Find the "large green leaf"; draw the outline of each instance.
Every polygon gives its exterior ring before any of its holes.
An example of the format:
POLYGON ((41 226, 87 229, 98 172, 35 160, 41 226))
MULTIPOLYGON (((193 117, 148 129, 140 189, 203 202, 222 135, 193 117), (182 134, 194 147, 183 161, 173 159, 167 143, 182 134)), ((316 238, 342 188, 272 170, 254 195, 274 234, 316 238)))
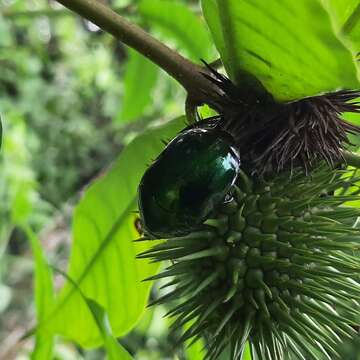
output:
POLYGON ((195 343, 188 347, 185 347, 185 350, 184 350, 186 357, 187 360, 203 360, 206 353, 206 351, 204 347, 205 345, 203 341, 199 340, 195 342, 195 343))
POLYGON ((253 77, 257 78, 269 92, 273 94, 275 98, 281 101, 296 99, 342 88, 356 88, 358 84, 356 76, 356 69, 351 54, 334 33, 328 14, 319 0, 274 0, 270 1, 256 0, 201 0, 205 17, 212 32, 214 40, 220 53, 229 76, 239 85, 253 77))
POLYGON ((106 350, 108 360, 132 360, 132 357, 126 350, 117 340, 112 334, 111 329, 109 329, 107 316, 103 308, 94 301, 90 299, 86 299, 88 306, 93 314, 95 320, 102 335, 105 350, 106 350))
POLYGON ((104 347, 106 351, 108 360, 131 360, 133 359, 130 354, 126 351, 112 334, 112 331, 109 327, 107 316, 105 310, 95 301, 86 297, 81 290, 76 282, 72 279, 65 273, 58 269, 54 269, 62 275, 71 283, 78 293, 89 310, 98 329, 101 335, 104 347))
POLYGON ((166 36, 166 38, 173 41, 178 48, 180 52, 183 52, 191 58, 196 61, 203 59, 210 62, 214 60, 215 54, 214 47, 211 40, 211 36, 208 31, 205 24, 200 17, 194 14, 187 5, 178 1, 170 0, 141 0, 138 7, 138 11, 143 16, 144 20, 152 25, 156 29, 166 36))
POLYGON ((153 90, 157 81, 159 70, 151 61, 133 50, 130 49, 128 53, 129 54, 129 58, 125 66, 124 81, 124 94, 120 112, 116 118, 117 121, 122 122, 126 122, 134 120, 140 117, 152 102, 153 98, 153 90))
MULTIPOLYGON (((52 272, 48 264, 39 240, 36 235, 29 226, 25 224, 26 225, 20 225, 26 234, 31 246, 33 254, 35 267, 34 276, 35 280, 34 282, 36 310, 38 322, 42 322, 49 316, 54 304, 54 298, 53 279, 52 272)), ((53 333, 46 331, 39 331, 36 335, 35 346, 30 359, 39 360, 48 360, 52 359, 53 346, 54 344, 53 333)))
POLYGON ((323 0, 323 4, 328 11, 332 19, 335 30, 344 42, 356 56, 360 50, 360 0, 323 0))
POLYGON ((347 1, 339 0, 322 0, 324 5, 331 11, 333 12, 334 20, 336 20, 338 27, 343 29, 346 32, 351 32, 354 28, 358 24, 360 15, 359 13, 360 9, 360 0, 345 0, 347 1))
MULTIPOLYGON (((135 213, 138 183, 147 166, 163 147, 162 141, 173 137, 184 125, 184 118, 180 118, 167 124, 148 131, 134 140, 122 153, 114 165, 109 171, 90 186, 75 210, 73 222, 73 243, 68 274, 78 285, 86 297, 95 301, 107 312, 114 336, 121 336, 130 330, 140 318, 145 308, 151 284, 140 281, 155 273, 159 266, 135 259, 135 255, 153 245, 145 242, 136 243, 132 241, 139 237, 134 223, 136 219, 135 213)), ((69 282, 61 292, 60 297, 51 317, 44 325, 87 348, 99 345, 102 341, 101 335, 88 308, 81 297, 69 282)))

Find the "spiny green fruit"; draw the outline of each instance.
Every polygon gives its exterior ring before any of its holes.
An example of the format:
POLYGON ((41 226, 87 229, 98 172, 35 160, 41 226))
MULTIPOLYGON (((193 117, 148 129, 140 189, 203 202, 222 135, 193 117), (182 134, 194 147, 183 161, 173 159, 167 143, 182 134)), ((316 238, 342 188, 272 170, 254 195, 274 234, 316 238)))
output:
POLYGON ((201 229, 185 236, 172 238, 139 255, 140 258, 150 258, 154 261, 170 260, 172 264, 161 273, 148 279, 170 278, 165 287, 171 290, 153 303, 157 304, 168 303, 172 306, 167 316, 174 317, 173 329, 182 328, 186 323, 189 328, 182 336, 181 341, 203 337, 207 340, 207 359, 217 359, 224 349, 230 349, 231 359, 241 359, 245 344, 249 341, 254 359, 269 360, 291 359, 314 360, 339 358, 338 344, 355 333, 354 326, 360 322, 360 263, 355 253, 360 243, 360 231, 354 224, 360 213, 360 209, 347 206, 348 201, 359 200, 360 189, 355 183, 360 180, 345 170, 332 170, 322 165, 307 176, 300 170, 278 174, 264 179, 252 178, 241 172, 232 201, 219 207, 216 216, 206 221, 201 229))

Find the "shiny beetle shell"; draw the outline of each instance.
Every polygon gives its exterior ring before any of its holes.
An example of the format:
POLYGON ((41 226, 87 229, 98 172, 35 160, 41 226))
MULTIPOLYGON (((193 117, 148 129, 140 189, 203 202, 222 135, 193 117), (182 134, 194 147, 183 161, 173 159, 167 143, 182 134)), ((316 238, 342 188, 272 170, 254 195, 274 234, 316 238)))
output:
POLYGON ((139 187, 139 208, 141 220, 146 234, 158 238, 183 235, 198 227, 214 209, 218 205, 223 202, 236 180, 240 166, 240 157, 232 145, 232 139, 230 135, 219 129, 205 126, 192 128, 184 130, 175 137, 146 171, 141 180, 139 187))

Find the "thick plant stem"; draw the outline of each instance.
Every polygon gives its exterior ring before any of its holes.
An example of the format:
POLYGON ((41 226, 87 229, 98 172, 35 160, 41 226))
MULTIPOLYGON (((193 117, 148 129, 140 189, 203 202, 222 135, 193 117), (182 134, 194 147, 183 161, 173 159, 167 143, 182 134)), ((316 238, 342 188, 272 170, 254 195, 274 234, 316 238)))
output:
POLYGON ((201 103, 206 99, 218 96, 214 85, 201 74, 207 71, 201 66, 195 64, 153 37, 138 26, 129 22, 121 16, 97 0, 56 0, 61 4, 94 23, 103 30, 111 34, 127 45, 134 49, 151 60, 179 82, 186 90, 188 94, 197 104, 201 103))

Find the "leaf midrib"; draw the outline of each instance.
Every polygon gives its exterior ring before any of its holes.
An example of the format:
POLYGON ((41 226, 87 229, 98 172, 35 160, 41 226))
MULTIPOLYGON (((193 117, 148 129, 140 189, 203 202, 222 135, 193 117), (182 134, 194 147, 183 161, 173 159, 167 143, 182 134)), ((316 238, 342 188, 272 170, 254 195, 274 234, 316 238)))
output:
MULTIPOLYGON (((93 256, 87 264, 82 273, 80 277, 78 278, 77 283, 79 287, 99 258, 104 251, 107 247, 123 223, 126 217, 132 210, 135 206, 137 197, 135 195, 126 208, 118 218, 113 225, 106 236, 103 242, 99 246, 98 250, 95 252, 93 256)), ((68 301, 72 296, 76 288, 72 286, 67 295, 63 299, 56 307, 51 313, 45 321, 45 320, 37 326, 38 329, 44 325, 47 321, 55 316, 58 312, 68 301)))

